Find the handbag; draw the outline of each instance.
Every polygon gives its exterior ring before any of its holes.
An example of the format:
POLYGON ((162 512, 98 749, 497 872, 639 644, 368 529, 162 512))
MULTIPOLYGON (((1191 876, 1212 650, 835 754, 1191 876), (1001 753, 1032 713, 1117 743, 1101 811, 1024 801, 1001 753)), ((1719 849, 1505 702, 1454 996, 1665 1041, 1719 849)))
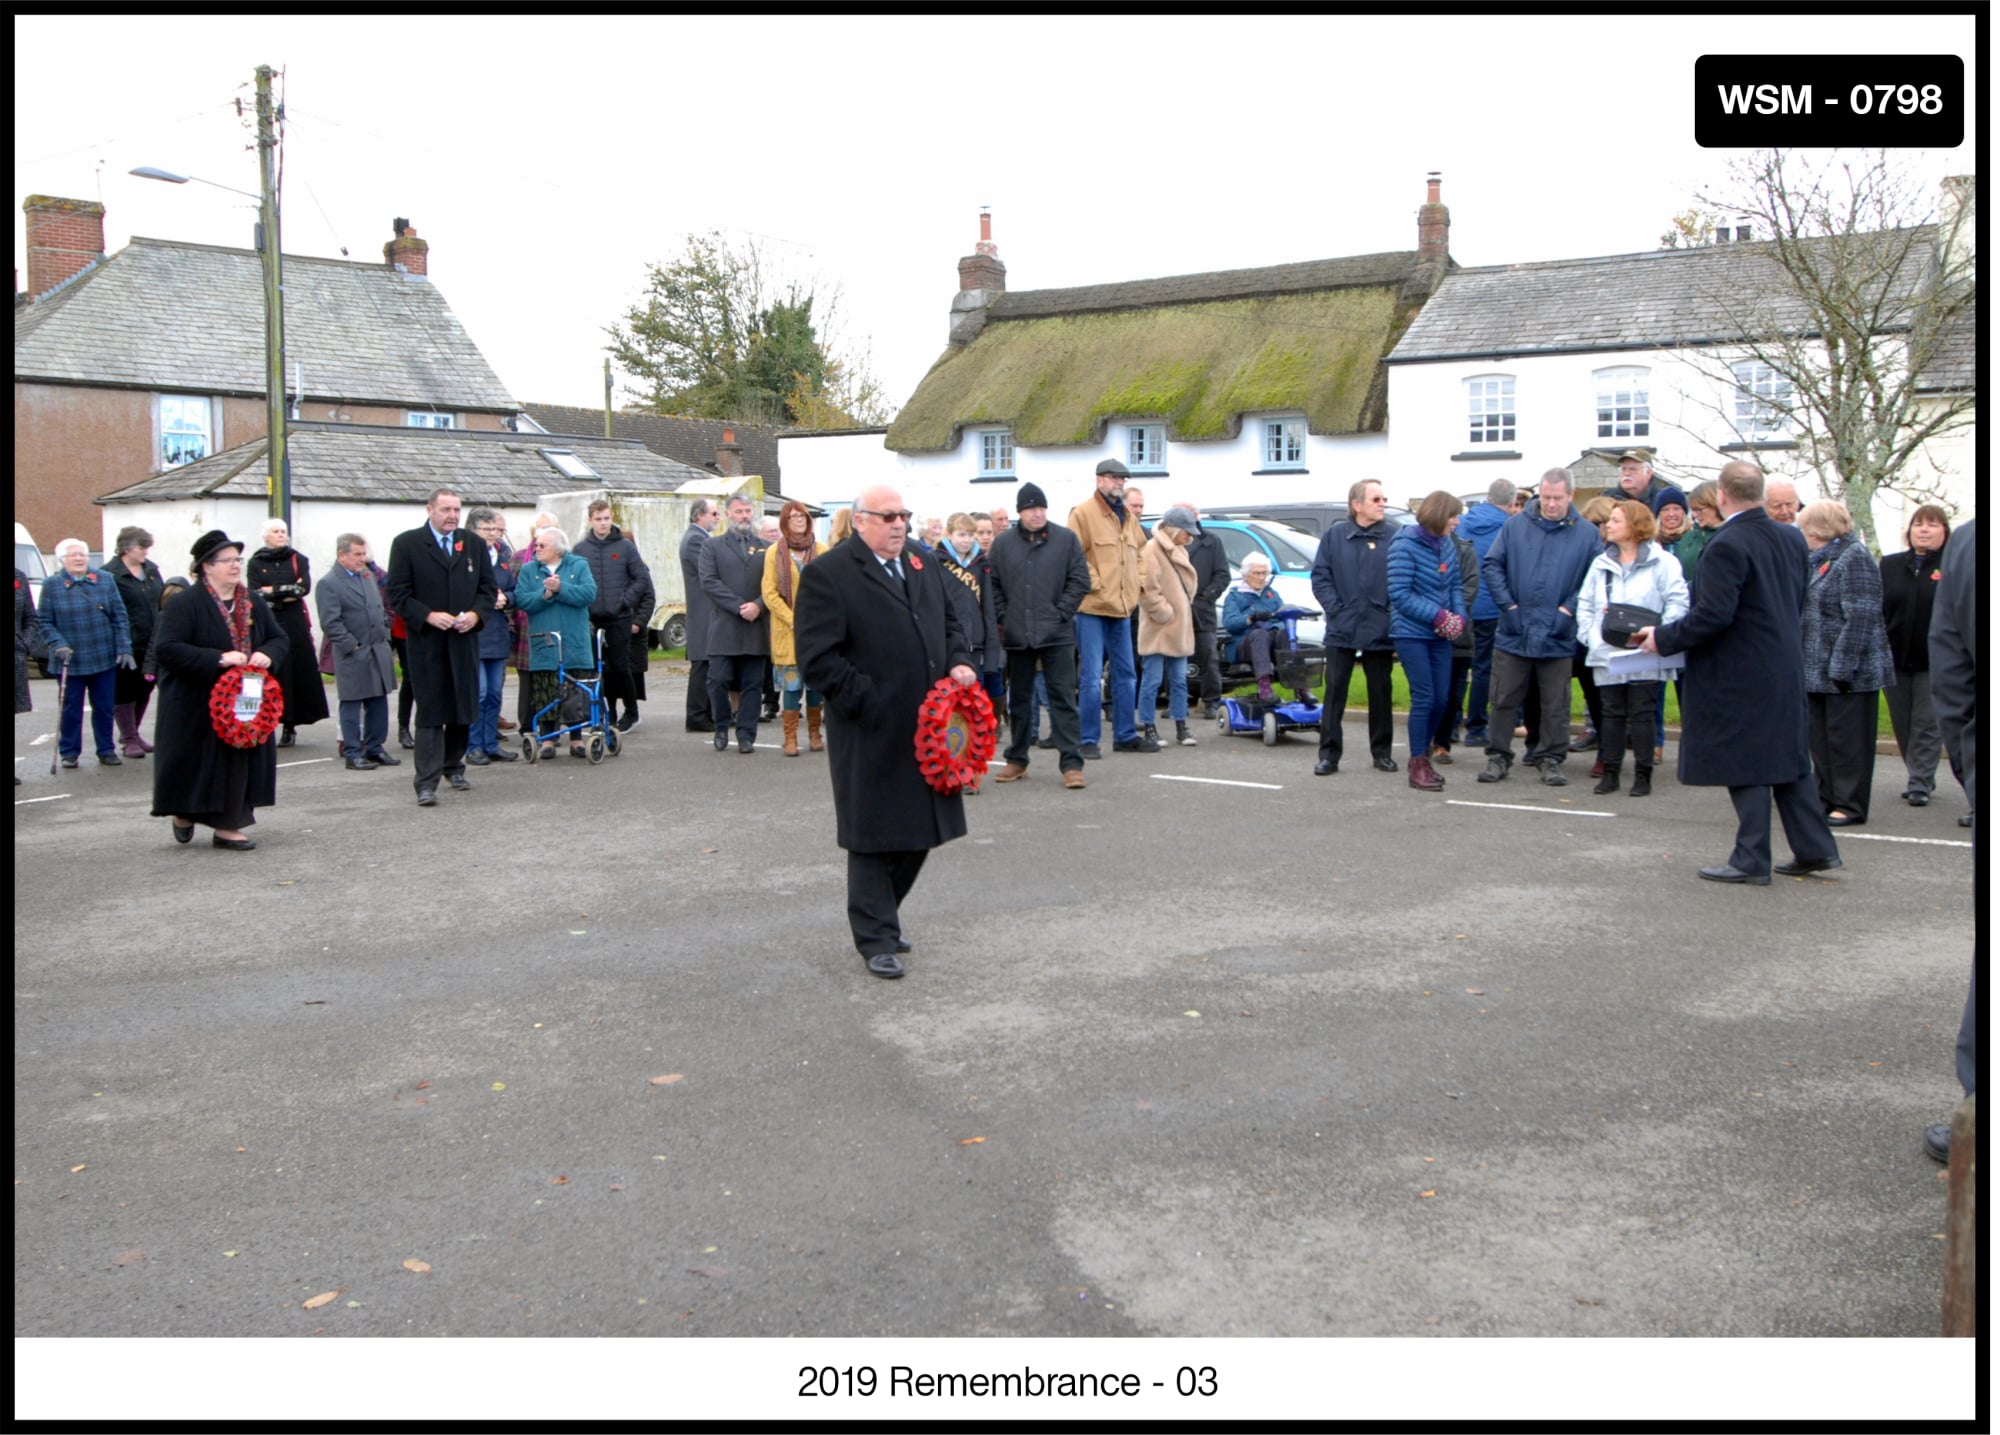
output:
POLYGON ((591 699, 587 691, 575 682, 565 679, 562 685, 560 714, 564 727, 573 727, 588 723, 591 715, 591 699))
POLYGON ((1612 575, 1608 570, 1604 575, 1605 585, 1605 609, 1600 629, 1605 642, 1612 647, 1629 648, 1636 646, 1636 634, 1642 629, 1658 626, 1664 617, 1660 611, 1640 605, 1611 601, 1612 575))

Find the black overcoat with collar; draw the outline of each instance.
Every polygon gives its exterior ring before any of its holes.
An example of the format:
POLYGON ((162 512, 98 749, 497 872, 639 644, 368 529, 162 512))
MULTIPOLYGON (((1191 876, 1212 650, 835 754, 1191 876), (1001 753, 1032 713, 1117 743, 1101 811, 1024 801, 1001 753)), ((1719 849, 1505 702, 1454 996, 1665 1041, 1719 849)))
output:
POLYGON ((387 575, 389 607, 405 620, 407 667, 415 702, 417 726, 470 725, 478 711, 478 627, 494 620, 496 584, 486 543, 460 529, 450 534, 451 551, 441 550, 427 524, 398 535, 392 542, 387 575), (424 619, 433 611, 477 613, 480 622, 463 634, 431 627, 424 619))
POLYGON ((1740 512, 1713 532, 1703 551, 1688 615, 1655 631, 1655 644, 1662 654, 1686 653, 1682 700, 1685 739, 1679 746, 1679 779, 1685 785, 1758 786, 1791 783, 1811 776, 1805 672, 1801 632, 1807 573, 1807 547, 1797 528, 1776 523, 1759 507, 1740 512))
POLYGON ((830 708, 827 743, 840 847, 857 852, 924 851, 966 834, 963 798, 933 791, 919 770, 914 746, 919 709, 931 687, 957 665, 973 666, 967 642, 943 585, 955 581, 942 573, 936 559, 905 549, 901 587, 857 535, 807 565, 801 575, 795 629, 797 656, 806 685, 824 696, 830 708))

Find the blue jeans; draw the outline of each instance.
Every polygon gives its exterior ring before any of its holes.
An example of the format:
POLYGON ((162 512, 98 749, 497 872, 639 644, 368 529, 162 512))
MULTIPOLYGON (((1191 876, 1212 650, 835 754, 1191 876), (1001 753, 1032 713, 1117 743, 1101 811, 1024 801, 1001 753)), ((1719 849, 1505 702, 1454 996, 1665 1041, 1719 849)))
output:
POLYGON ((1143 656, 1143 674, 1138 691, 1138 712, 1145 725, 1151 725, 1157 709, 1157 697, 1161 684, 1163 669, 1169 688, 1169 716, 1179 723, 1187 720, 1187 657, 1148 654, 1143 656))
POLYGON ((1026 731, 1029 743, 1036 743, 1039 739, 1041 715, 1046 711, 1051 712, 1051 723, 1053 719, 1044 670, 1037 668, 1032 685, 1033 700, 1029 708, 1029 720, 1026 731))
POLYGON ((90 703, 95 752, 99 755, 115 752, 113 716, 117 668, 113 667, 98 673, 81 675, 71 672, 66 680, 59 726, 59 751, 61 756, 72 759, 80 756, 83 705, 87 693, 90 703))
POLYGON ((1410 709, 1408 723, 1411 758, 1430 756, 1432 736, 1436 733, 1447 702, 1452 658, 1452 643, 1446 639, 1397 638, 1394 642, 1410 688, 1410 709))
POLYGON ((1113 733, 1115 742, 1135 742, 1134 710, 1136 683, 1129 618, 1079 614, 1074 619, 1079 661, 1078 696, 1082 745, 1100 744, 1102 733, 1101 677, 1107 652, 1111 663, 1113 733))
POLYGON ((345 754, 349 759, 384 752, 388 725, 388 699, 385 695, 363 699, 339 701, 339 717, 345 754))
POLYGON ((468 750, 491 754, 499 748, 498 720, 501 712, 507 657, 478 659, 479 710, 468 739, 468 750))
POLYGON ((1498 619, 1472 621, 1474 643, 1465 721, 1465 739, 1468 746, 1483 746, 1487 739, 1489 717, 1488 712, 1494 638, 1498 619))

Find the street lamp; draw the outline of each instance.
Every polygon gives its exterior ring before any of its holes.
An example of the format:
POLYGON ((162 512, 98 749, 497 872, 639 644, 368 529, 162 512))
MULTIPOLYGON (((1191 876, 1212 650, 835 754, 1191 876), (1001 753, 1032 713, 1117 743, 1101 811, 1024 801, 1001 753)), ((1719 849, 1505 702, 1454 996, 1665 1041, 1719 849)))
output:
POLYGON ((275 184, 273 159, 276 143, 271 92, 272 68, 261 65, 256 72, 260 193, 253 194, 195 176, 178 174, 151 166, 140 166, 129 171, 133 176, 178 184, 197 182, 258 200, 261 209, 256 242, 262 259, 266 340, 268 488, 270 516, 291 524, 284 379, 283 303, 278 195, 275 184))

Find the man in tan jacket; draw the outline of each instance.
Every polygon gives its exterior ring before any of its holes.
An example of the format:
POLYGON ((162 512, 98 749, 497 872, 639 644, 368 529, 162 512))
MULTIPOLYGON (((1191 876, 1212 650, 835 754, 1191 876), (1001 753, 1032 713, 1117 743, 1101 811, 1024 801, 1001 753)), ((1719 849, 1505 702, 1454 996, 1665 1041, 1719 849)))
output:
POLYGON ((1114 750, 1122 752, 1159 752, 1159 744, 1141 733, 1135 723, 1136 676, 1130 616, 1139 605, 1141 585, 1139 554, 1147 539, 1137 516, 1127 508, 1122 492, 1130 471, 1119 460, 1107 459, 1096 465, 1096 494, 1072 510, 1067 523, 1079 538, 1091 576, 1091 588, 1074 619, 1077 637, 1082 754, 1087 760, 1101 757, 1102 713, 1100 682, 1107 654, 1111 662, 1114 750))

